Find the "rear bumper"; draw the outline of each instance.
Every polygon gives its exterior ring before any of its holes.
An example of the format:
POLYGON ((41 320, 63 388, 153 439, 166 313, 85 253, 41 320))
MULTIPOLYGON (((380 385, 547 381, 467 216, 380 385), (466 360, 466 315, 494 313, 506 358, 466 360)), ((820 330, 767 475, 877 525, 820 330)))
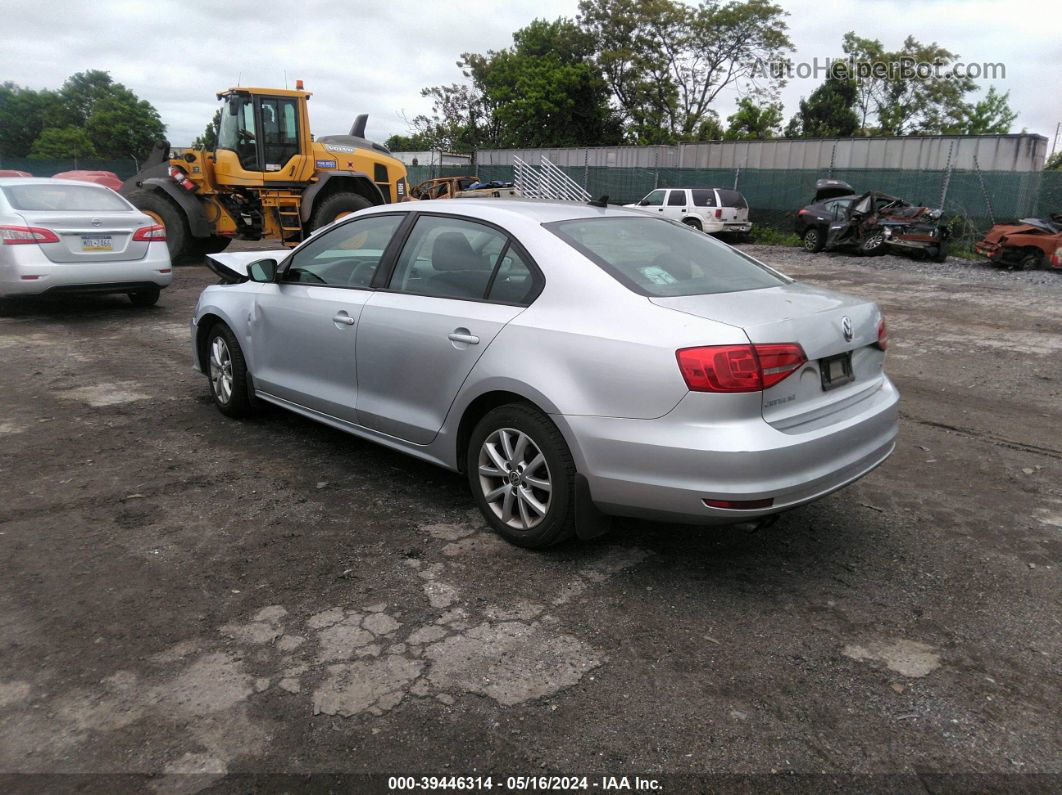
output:
POLYGON ((713 422, 703 395, 691 393, 669 415, 653 421, 595 417, 563 417, 579 450, 580 469, 587 476, 593 500, 605 513, 695 524, 727 524, 770 515, 820 498, 868 474, 893 452, 897 430, 898 392, 888 379, 833 424, 805 432, 782 432, 761 419, 713 422), (772 499, 770 507, 747 511, 705 507, 705 499, 746 501, 772 499))
POLYGON ((65 292, 125 292, 152 285, 162 289, 172 283, 172 266, 165 243, 151 243, 145 257, 139 260, 109 262, 97 261, 82 263, 56 263, 49 260, 37 246, 11 246, 0 255, 0 296, 36 295, 65 292))

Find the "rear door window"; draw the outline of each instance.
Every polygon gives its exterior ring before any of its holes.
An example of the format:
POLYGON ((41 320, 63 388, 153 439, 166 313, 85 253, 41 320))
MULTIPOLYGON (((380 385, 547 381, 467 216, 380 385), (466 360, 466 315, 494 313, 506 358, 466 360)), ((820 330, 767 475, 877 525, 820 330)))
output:
POLYGON ((748 205, 745 199, 741 193, 735 190, 729 189, 717 189, 721 206, 730 208, 747 209, 748 205))
POLYGON ((691 192, 694 206, 703 207, 716 207, 715 192, 713 189, 693 189, 691 192))
POLYGON ((671 190, 668 197, 667 206, 686 206, 687 202, 685 190, 671 190))

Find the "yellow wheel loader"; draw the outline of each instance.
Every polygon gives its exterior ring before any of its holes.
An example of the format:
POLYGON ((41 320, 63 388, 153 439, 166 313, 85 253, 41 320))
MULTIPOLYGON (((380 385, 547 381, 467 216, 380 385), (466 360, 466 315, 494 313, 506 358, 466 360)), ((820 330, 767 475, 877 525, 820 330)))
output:
POLYGON ((233 88, 217 95, 222 104, 215 151, 190 150, 173 157, 168 142, 160 141, 140 172, 122 184, 121 192, 130 202, 164 226, 172 259, 179 263, 223 250, 232 239, 278 239, 293 246, 317 229, 345 215, 370 206, 401 201, 406 195, 407 170, 386 148, 365 138, 366 115, 358 116, 349 134, 326 136, 313 140, 306 106, 311 95, 298 80, 296 90, 233 88))

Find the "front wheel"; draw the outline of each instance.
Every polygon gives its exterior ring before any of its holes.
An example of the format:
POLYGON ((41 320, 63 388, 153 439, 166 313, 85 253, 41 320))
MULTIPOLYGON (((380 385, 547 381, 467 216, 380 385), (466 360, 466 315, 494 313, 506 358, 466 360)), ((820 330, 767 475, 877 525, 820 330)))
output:
POLYGON ((313 232, 359 210, 373 206, 371 202, 358 194, 347 192, 337 192, 316 201, 310 221, 310 231, 313 232))
POLYGON ((575 466, 570 452, 560 431, 544 414, 527 405, 509 404, 494 409, 483 417, 472 432, 466 456, 466 471, 476 504, 492 528, 510 543, 529 548, 545 548, 570 538, 575 533, 575 466))
POLYGON ((225 415, 236 418, 247 416, 251 411, 246 364, 242 350, 232 331, 222 323, 217 323, 209 333, 206 349, 208 360, 208 372, 213 400, 218 409, 225 415))

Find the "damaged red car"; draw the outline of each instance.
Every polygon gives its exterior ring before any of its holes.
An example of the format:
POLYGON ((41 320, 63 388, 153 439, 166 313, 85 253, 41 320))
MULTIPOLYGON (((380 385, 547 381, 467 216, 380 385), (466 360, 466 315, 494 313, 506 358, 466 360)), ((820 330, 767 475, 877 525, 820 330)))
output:
POLYGON ((1043 268, 1062 269, 1062 213, 1055 213, 1047 218, 1026 218, 1010 224, 995 224, 981 241, 975 244, 975 250, 989 259, 994 265, 1011 269, 1032 270, 1043 268))
POLYGON ((864 255, 874 255, 888 252, 905 253, 942 262, 946 259, 950 230, 941 220, 941 210, 911 204, 900 198, 876 191, 857 194, 849 184, 840 180, 821 179, 816 182, 816 193, 812 203, 801 209, 796 216, 795 232, 802 240, 804 249, 810 252, 826 250, 851 250, 864 255))

